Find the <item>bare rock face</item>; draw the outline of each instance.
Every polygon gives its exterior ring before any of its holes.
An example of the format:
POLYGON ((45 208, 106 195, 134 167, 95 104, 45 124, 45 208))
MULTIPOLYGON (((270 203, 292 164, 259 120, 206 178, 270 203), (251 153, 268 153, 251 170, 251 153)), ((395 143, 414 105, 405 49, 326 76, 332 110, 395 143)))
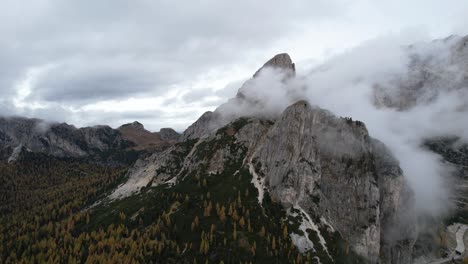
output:
POLYGON ((203 136, 208 134, 219 127, 217 124, 218 115, 216 113, 208 111, 203 114, 200 118, 186 129, 183 134, 181 140, 183 141, 189 139, 193 139, 200 138, 203 136))
POLYGON ((379 258, 380 242, 379 190, 378 186, 371 140, 363 123, 333 116, 330 112, 310 106, 306 101, 299 101, 285 110, 283 114, 269 132, 257 155, 254 159, 256 163, 257 173, 265 178, 267 187, 273 195, 286 204, 297 205, 303 208, 311 215, 326 218, 353 247, 358 254, 375 263, 379 258))
POLYGON ((189 153, 193 147, 193 141, 187 141, 183 143, 178 143, 162 151, 155 152, 148 156, 146 156, 139 158, 127 173, 128 181, 117 188, 110 196, 111 199, 117 199, 129 196, 137 192, 142 188, 150 184, 156 185, 168 182, 172 179, 176 179, 178 175, 181 171, 184 165, 184 161, 190 157, 189 153))
POLYGON ((133 149, 140 150, 159 150, 163 148, 171 145, 178 141, 180 136, 177 132, 170 128, 164 128, 159 132, 151 132, 145 129, 143 125, 136 121, 128 124, 121 125, 117 130, 121 133, 123 138, 128 141, 134 143, 133 149))
POLYGON ((300 101, 286 109, 270 130, 253 158, 257 174, 265 178, 266 186, 271 194, 288 206, 299 206, 311 215, 325 218, 351 245, 358 254, 365 257, 371 263, 411 263, 413 246, 416 239, 415 221, 411 213, 413 195, 396 160, 384 144, 370 137, 364 123, 346 118, 338 118, 326 110, 311 106, 306 101, 300 101))
POLYGON ((295 65, 289 55, 289 54, 285 53, 281 53, 276 55, 265 63, 259 70, 257 70, 253 76, 253 78, 257 77, 263 69, 268 68, 275 68, 283 70, 287 72, 289 76, 289 77, 293 77, 295 74, 295 65))
MULTIPOLYGON (((253 104, 258 104, 259 102, 250 98, 246 96, 244 90, 246 86, 248 86, 249 82, 253 79, 258 78, 261 73, 266 69, 270 69, 279 70, 283 75, 284 80, 290 79, 295 76, 295 65, 290 57, 287 53, 282 53, 276 55, 265 63, 263 66, 256 71, 251 80, 249 80, 239 89, 237 94, 234 99, 239 100, 242 102, 245 101, 249 102, 253 104)), ((240 102, 235 102, 238 103, 240 102)))

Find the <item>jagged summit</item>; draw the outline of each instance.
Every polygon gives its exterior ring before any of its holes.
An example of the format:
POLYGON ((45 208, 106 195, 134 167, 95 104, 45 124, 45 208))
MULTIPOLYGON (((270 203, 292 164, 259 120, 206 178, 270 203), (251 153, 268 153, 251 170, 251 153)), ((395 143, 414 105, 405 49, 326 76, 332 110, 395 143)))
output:
POLYGON ((209 111, 204 113, 198 120, 187 128, 180 139, 183 141, 187 139, 191 139, 198 138, 232 121, 238 117, 251 115, 250 109, 254 106, 259 106, 263 103, 259 99, 250 97, 246 91, 250 89, 255 89, 255 85, 251 85, 259 76, 260 72, 266 68, 274 68, 282 70, 285 79, 295 76, 295 65, 288 53, 281 53, 276 55, 265 63, 264 65, 257 70, 251 79, 246 81, 239 89, 235 97, 230 99, 228 102, 220 106, 213 112, 209 111))
MULTIPOLYGON (((264 69, 269 68, 278 69, 282 71, 284 75, 284 79, 288 79, 295 76, 295 65, 292 60, 288 53, 281 53, 276 55, 265 63, 264 65, 255 72, 252 78, 253 79, 257 78, 264 69)), ((248 80, 238 91, 236 98, 242 100, 249 100, 245 94, 245 90, 251 80, 248 80)), ((253 103, 256 103, 254 99, 253 103)))
POLYGON ((281 53, 276 55, 265 63, 259 70, 257 70, 253 76, 254 78, 258 76, 263 69, 269 67, 274 68, 278 68, 284 70, 288 72, 288 75, 293 76, 295 75, 295 65, 292 60, 288 53, 281 53))
POLYGON ((158 148, 165 147, 177 141, 180 136, 177 132, 170 128, 162 128, 159 133, 157 132, 151 132, 145 129, 143 124, 137 121, 133 121, 135 122, 122 125, 118 129, 124 139, 134 143, 135 145, 133 148, 137 150, 158 149, 158 148))
POLYGON ((145 130, 144 125, 137 121, 133 121, 135 122, 125 124, 119 127, 119 129, 121 128, 130 127, 134 129, 141 130, 145 130))

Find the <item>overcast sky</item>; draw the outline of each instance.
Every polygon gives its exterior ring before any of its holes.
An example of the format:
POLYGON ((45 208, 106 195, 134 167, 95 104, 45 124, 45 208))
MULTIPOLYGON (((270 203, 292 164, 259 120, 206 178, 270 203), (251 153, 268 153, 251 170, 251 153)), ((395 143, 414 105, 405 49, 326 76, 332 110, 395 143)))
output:
POLYGON ((291 0, 285 1, 259 0, 221 1, 217 0, 185 1, 152 1, 90 0, 70 1, 37 0, 33 1, 1 0, 0 8, 0 115, 18 115, 71 123, 79 126, 99 124, 106 124, 116 127, 121 124, 137 120, 153 131, 167 126, 182 131, 207 110, 212 110, 235 94, 242 82, 251 76, 264 62, 277 53, 288 52, 296 63, 299 71, 323 61, 331 56, 352 48, 367 40, 389 35, 412 32, 428 39, 445 37, 451 34, 468 35, 468 0, 398 0, 386 1, 364 0, 291 0))

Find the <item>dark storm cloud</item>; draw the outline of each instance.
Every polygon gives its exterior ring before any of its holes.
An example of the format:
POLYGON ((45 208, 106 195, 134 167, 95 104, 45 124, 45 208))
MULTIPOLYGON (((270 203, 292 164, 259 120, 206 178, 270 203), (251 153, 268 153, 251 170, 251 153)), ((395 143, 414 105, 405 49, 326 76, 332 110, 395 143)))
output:
POLYGON ((24 76, 28 68, 52 64, 56 65, 41 75, 36 87, 31 91, 30 98, 43 101, 79 104, 97 100, 122 98, 132 95, 151 94, 155 96, 163 94, 168 85, 191 79, 218 65, 238 62, 255 49, 268 46, 279 37, 290 31, 295 23, 309 18, 318 19, 334 13, 337 7, 326 6, 324 1, 297 1, 272 3, 264 1, 241 1, 229 2, 209 0, 194 2, 164 1, 56 1, 38 0, 27 5, 13 1, 3 2, 0 14, 0 32, 3 36, 0 45, 0 78, 0 86, 4 95, 8 96, 15 92, 15 83, 24 76))
POLYGON ((35 85, 34 91, 30 96, 31 99, 35 99, 56 102, 61 102, 66 101, 75 104, 91 103, 100 100, 136 97, 147 93, 151 96, 155 96, 163 94, 174 80, 171 73, 163 69, 158 69, 158 65, 136 65, 136 63, 126 60, 116 60, 112 58, 108 60, 97 61, 94 59, 82 60, 78 62, 71 62, 55 66, 45 72, 39 79, 35 85))
POLYGON ((298 52, 312 57, 325 51, 314 43, 345 43, 336 46, 343 48, 386 30, 399 30, 403 27, 425 22, 443 26, 459 20, 465 21, 465 10, 457 0, 448 0, 444 2, 416 0, 410 3, 406 1, 382 1, 377 4, 367 0, 294 0, 288 1, 248 0, 230 1, 208 0, 193 1, 161 0, 104 0, 100 1, 86 0, 78 1, 44 0, 27 1, 3 0, 0 4, 0 115, 11 115, 16 114, 84 124, 95 122, 118 124, 122 120, 144 118, 139 115, 152 112, 141 107, 132 112, 132 106, 120 111, 120 103, 130 98, 144 99, 158 97, 164 109, 161 113, 154 112, 154 117, 180 127, 187 126, 197 118, 200 113, 213 108, 235 94, 238 87, 232 86, 223 88, 208 84, 203 92, 193 87, 196 80, 203 79, 204 74, 218 71, 216 78, 228 81, 238 78, 247 78, 271 56, 278 52, 298 52), (251 71, 244 76, 231 76, 231 72, 236 67, 251 71), (184 112, 185 117, 172 117, 170 112, 184 112), (87 106, 99 104, 109 108, 91 108, 87 106), (38 70, 38 74, 29 79, 31 70, 38 70), (453 17, 453 10, 459 10, 459 14, 453 17), (115 104, 101 104, 104 100, 115 104), (125 116, 126 111, 132 113, 130 117, 125 116), (110 118, 111 113, 117 117, 110 118))

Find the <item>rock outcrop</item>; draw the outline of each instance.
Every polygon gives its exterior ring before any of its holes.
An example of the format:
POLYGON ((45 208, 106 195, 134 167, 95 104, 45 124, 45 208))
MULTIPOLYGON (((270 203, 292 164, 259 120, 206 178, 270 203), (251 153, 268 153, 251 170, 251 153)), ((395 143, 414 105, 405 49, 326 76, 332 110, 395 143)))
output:
POLYGON ((169 128, 161 128, 159 132, 158 133, 160 136, 162 140, 167 141, 173 141, 175 142, 179 140, 180 136, 181 135, 174 130, 175 129, 169 128))
POLYGON ((288 77, 293 77, 295 74, 295 65, 289 55, 289 54, 285 53, 281 53, 276 55, 265 63, 259 70, 257 70, 253 76, 253 78, 257 77, 263 69, 268 68, 272 68, 279 69, 286 72, 288 77))
POLYGON ((121 133, 123 138, 128 141, 133 143, 134 145, 132 148, 136 150, 160 150, 175 143, 180 136, 177 132, 172 129, 168 128, 164 128, 159 132, 151 132, 145 129, 143 125, 136 121, 128 124, 121 125, 117 130, 121 133))

